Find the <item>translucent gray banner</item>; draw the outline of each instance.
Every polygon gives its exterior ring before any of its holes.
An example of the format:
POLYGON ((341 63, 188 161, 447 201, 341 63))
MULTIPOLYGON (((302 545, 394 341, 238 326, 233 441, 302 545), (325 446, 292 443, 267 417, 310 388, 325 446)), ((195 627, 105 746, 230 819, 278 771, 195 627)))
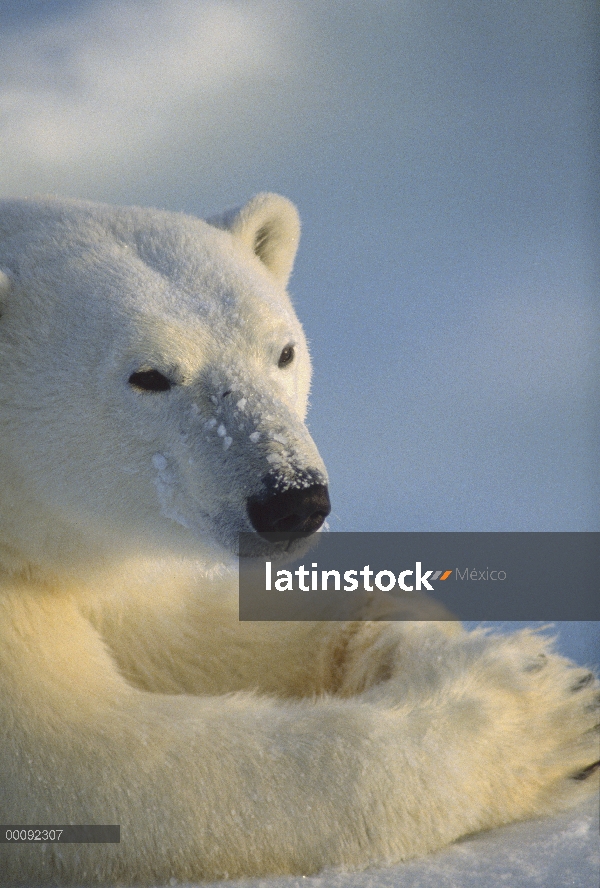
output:
POLYGON ((0 843, 16 844, 77 843, 120 843, 120 825, 62 825, 0 825, 0 843))
POLYGON ((263 620, 430 619, 554 621, 573 620, 600 620, 600 533, 323 533, 314 535, 265 535, 259 547, 256 534, 240 534, 240 551, 253 554, 239 559, 239 620, 263 620))

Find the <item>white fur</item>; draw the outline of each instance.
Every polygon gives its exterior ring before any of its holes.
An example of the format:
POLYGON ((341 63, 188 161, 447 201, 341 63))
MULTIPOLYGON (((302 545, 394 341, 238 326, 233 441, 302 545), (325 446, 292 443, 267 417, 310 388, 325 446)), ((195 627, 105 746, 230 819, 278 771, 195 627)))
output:
MULTIPOLYGON (((0 477, 0 822, 18 824, 119 823, 123 834, 120 845, 0 845, 0 879, 5 883, 141 883, 275 873, 312 873, 325 866, 366 867, 425 853, 476 830, 557 810, 596 790, 597 781, 571 779, 597 759, 597 689, 593 681, 573 690, 586 673, 548 651, 548 642, 528 632, 505 638, 465 632, 453 622, 239 623, 235 576, 231 570, 239 530, 250 530, 245 504, 269 473, 280 489, 303 484, 307 476, 326 480, 325 469, 304 424, 311 373, 306 341, 285 290, 300 234, 296 210, 281 196, 261 195, 209 224, 186 216, 57 200, 3 202, 0 208, 0 477), (168 393, 138 391, 127 382, 132 373, 152 367, 176 383, 168 393), (277 367, 278 355, 291 342, 297 355, 291 366, 277 367)), ((386 617, 386 605, 378 603, 370 616, 386 617)))

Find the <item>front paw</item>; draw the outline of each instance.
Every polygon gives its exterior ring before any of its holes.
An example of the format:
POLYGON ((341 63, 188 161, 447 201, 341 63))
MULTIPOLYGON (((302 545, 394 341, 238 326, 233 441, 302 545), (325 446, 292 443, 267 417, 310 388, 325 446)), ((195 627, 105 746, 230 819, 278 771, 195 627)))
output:
POLYGON ((516 818, 550 813, 572 805, 585 795, 597 791, 600 762, 600 684, 593 673, 554 653, 551 640, 529 629, 511 636, 491 636, 481 657, 467 665, 463 681, 463 696, 478 699, 485 721, 485 742, 490 753, 490 773, 500 778, 489 802, 496 807, 501 822, 516 818))
POLYGON ((553 653, 552 639, 529 629, 510 635, 493 635, 483 630, 467 632, 451 623, 374 624, 355 631, 346 644, 347 665, 340 691, 346 695, 357 693, 370 704, 395 711, 398 718, 407 721, 432 760, 444 761, 459 782, 458 793, 473 779, 482 803, 480 828, 560 810, 597 788, 600 756, 600 685, 594 674, 553 653))

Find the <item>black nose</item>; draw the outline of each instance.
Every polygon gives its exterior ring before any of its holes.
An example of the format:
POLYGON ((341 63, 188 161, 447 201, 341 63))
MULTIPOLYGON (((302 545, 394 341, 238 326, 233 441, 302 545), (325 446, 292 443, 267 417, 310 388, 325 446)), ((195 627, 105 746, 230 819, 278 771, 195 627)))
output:
POLYGON ((266 499, 252 498, 248 500, 248 514, 253 527, 261 535, 275 533, 313 533, 321 526, 331 509, 327 486, 320 484, 314 484, 305 488, 294 488, 272 494, 266 499))

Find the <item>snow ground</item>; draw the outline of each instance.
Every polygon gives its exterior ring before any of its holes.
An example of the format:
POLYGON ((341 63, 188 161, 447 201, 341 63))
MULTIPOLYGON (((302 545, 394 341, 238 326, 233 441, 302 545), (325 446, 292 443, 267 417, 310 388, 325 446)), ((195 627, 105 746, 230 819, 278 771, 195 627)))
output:
POLYGON ((599 807, 597 797, 576 810, 552 818, 512 825, 487 833, 471 837, 427 858, 384 869, 357 873, 326 872, 314 877, 293 877, 204 883, 201 888, 495 888, 500 885, 510 888, 597 888, 600 884, 600 839, 599 807))

